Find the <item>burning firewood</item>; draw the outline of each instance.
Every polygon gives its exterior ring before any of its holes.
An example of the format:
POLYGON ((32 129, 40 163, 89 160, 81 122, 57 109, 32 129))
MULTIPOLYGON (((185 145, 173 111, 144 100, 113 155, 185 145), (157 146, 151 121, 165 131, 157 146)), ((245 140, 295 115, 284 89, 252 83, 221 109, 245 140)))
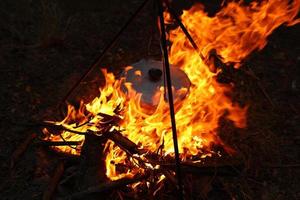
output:
MULTIPOLYGON (((104 152, 105 156, 106 178, 114 181, 102 184, 69 197, 76 198, 87 194, 109 190, 147 178, 157 171, 169 179, 181 192, 181 170, 185 173, 194 173, 200 175, 220 175, 229 176, 236 175, 243 166, 237 164, 238 171, 229 166, 208 166, 200 165, 184 160, 194 157, 205 158, 217 154, 213 146, 219 146, 230 151, 218 134, 219 124, 222 118, 232 121, 236 128, 246 128, 247 106, 238 105, 230 96, 233 86, 231 72, 238 69, 245 58, 254 50, 261 49, 265 46, 267 38, 274 29, 285 23, 292 25, 299 22, 296 18, 299 8, 299 3, 284 1, 266 1, 259 4, 254 3, 249 7, 234 2, 230 3, 223 8, 214 17, 208 16, 203 7, 195 6, 184 12, 181 17, 177 16, 168 3, 163 1, 157 1, 162 54, 164 62, 139 62, 146 64, 144 68, 128 66, 121 77, 117 77, 103 69, 106 84, 101 90, 100 95, 87 103, 82 103, 78 109, 69 105, 67 116, 60 122, 48 122, 43 125, 48 128, 43 131, 47 138, 45 144, 49 141, 57 142, 56 149, 80 156, 82 160, 79 174, 84 176, 90 163, 98 165, 101 159, 97 157, 104 152), (166 36, 165 18, 170 18, 165 6, 169 7, 169 11, 180 26, 172 30, 166 36), (148 69, 150 63, 161 63, 162 68, 148 69), (71 147, 74 141, 78 141, 79 147, 83 146, 83 150, 71 147), (280 7, 281 18, 276 17, 279 11, 272 7, 280 7), (58 144, 67 145, 66 149, 58 144), (95 148, 100 154, 94 154, 95 148), (174 173, 178 179, 174 181, 174 173), (171 65, 177 66, 171 70, 171 65), (171 82, 171 71, 173 80, 171 82), (95 158, 98 162, 93 162, 95 158)), ((66 96, 85 78, 92 68, 100 64, 98 59, 66 96)), ((113 43, 130 22, 130 20, 116 36, 111 44, 104 50, 110 49, 113 43)), ((140 10, 146 2, 137 10, 140 10)), ((104 51, 99 58, 103 57, 104 51)))
MULTIPOLYGON (((152 153, 146 150, 147 149, 142 149, 137 145, 126 137, 122 135, 119 131, 115 130, 112 132, 103 133, 99 136, 99 134, 100 133, 91 131, 85 132, 80 132, 80 134, 87 135, 85 136, 92 135, 101 137, 106 138, 111 140, 122 149, 126 152, 130 153, 132 155, 136 154, 139 155, 144 155, 149 159, 148 162, 153 162, 153 164, 158 164, 160 163, 160 159, 156 153, 152 153)), ((68 143, 69 142, 63 143, 65 142, 52 142, 54 143, 49 142, 45 142, 45 145, 49 146, 57 144, 58 145, 67 145, 68 143)), ((56 125, 52 124, 49 126, 53 126, 53 127, 57 126, 59 130, 64 130, 69 131, 69 129, 67 129, 60 125, 56 125)), ((191 162, 186 162, 185 165, 188 166, 192 166, 191 162)), ((171 167, 171 165, 162 162, 162 164, 166 166, 171 167)), ((173 159, 171 157, 167 157, 166 158, 169 162, 173 159)), ((70 144, 78 144, 78 142, 70 142, 70 144)))
MULTIPOLYGON (((191 173, 207 175, 212 175, 227 176, 238 175, 239 171, 244 167, 240 164, 234 164, 234 166, 225 166, 227 165, 219 166, 204 166, 200 164, 196 164, 191 162, 183 162, 181 164, 182 166, 182 170, 186 173, 191 173)), ((131 141, 123 136, 119 133, 110 133, 108 136, 109 139, 113 141, 119 146, 126 151, 128 151, 132 153, 133 154, 137 154, 141 155, 145 154, 146 151, 138 148, 138 146, 136 145, 131 141)), ((149 153, 144 156, 146 157, 148 162, 152 163, 154 165, 159 165, 160 169, 169 170, 175 170, 174 159, 170 157, 166 157, 167 161, 159 161, 162 159, 156 154, 147 152, 149 153)))

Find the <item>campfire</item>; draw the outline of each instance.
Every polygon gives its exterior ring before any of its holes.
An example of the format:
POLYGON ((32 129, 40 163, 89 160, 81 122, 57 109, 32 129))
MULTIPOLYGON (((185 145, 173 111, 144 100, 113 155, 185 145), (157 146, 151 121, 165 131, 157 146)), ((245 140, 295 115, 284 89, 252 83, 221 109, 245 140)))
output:
MULTIPOLYGON (((68 104, 67 113, 62 121, 47 120, 42 123, 42 142, 49 145, 52 150, 74 158, 84 157, 80 165, 86 165, 91 157, 96 155, 95 162, 100 171, 97 177, 99 184, 82 191, 76 192, 69 197, 73 198, 117 188, 121 185, 127 185, 128 189, 135 191, 144 188, 154 187, 154 194, 161 189, 166 181, 175 185, 181 184, 176 177, 178 164, 183 173, 213 174, 214 167, 210 168, 203 165, 211 159, 218 160, 237 156, 239 152, 220 138, 219 128, 221 120, 230 121, 238 130, 247 127, 247 109, 252 106, 245 102, 239 103, 234 100, 231 95, 235 88, 233 83, 220 81, 220 76, 226 76, 228 70, 246 73, 252 73, 243 68, 243 63, 251 52, 263 49, 267 43, 267 39, 275 29, 282 25, 292 26, 300 22, 297 16, 300 6, 300 0, 289 1, 285 0, 270 0, 268 1, 246 3, 242 2, 227 2, 213 17, 207 14, 203 5, 197 4, 184 11, 180 18, 166 1, 163 5, 164 9, 163 18, 168 31, 166 37, 170 44, 162 47, 168 49, 167 58, 170 64, 171 85, 172 91, 168 90, 166 80, 165 61, 148 58, 142 58, 139 62, 125 66, 123 72, 117 75, 102 68, 105 79, 105 86, 100 88, 99 95, 89 102, 81 101, 79 107, 68 104), (180 162, 176 164, 176 153, 174 149, 174 132, 170 110, 170 96, 166 96, 170 91, 173 95, 173 105, 177 136, 178 150, 180 162)), ((220 166, 220 173, 231 173, 225 166, 220 166)), ((160 27, 160 31, 164 33, 164 28, 160 27)), ((183 185, 183 191, 189 186, 183 185)))

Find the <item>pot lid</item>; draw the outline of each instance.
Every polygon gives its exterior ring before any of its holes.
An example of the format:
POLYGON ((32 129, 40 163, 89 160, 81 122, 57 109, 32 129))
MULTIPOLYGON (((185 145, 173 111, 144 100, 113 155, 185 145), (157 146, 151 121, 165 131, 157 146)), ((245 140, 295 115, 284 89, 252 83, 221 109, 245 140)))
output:
MULTIPOLYGON (((131 82, 133 87, 137 92, 142 94, 141 99, 141 103, 152 106, 156 106, 159 102, 159 98, 155 98, 160 90, 161 87, 164 87, 163 66, 163 62, 149 59, 143 59, 138 62, 133 64, 132 64, 130 68, 125 72, 121 75, 125 78, 125 82, 131 82)), ((174 101, 179 100, 184 98, 188 94, 189 88, 191 84, 189 79, 185 72, 181 70, 178 66, 170 65, 170 69, 172 82, 174 101)))

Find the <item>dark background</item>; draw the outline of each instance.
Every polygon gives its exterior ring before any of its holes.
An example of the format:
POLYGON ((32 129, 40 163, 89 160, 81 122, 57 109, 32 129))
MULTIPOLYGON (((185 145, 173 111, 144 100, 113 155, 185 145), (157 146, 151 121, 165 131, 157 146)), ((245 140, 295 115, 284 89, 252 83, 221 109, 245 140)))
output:
MULTIPOLYGON (((19 125, 28 121, 59 118, 57 106, 66 93, 92 63, 105 46, 133 12, 140 4, 142 0, 132 0, 128 1, 116 0, 105 1, 89 0, 82 1, 76 0, 0 0, 0 78, 1 84, 0 107, 1 126, 0 145, 0 187, 1 199, 41 199, 41 195, 45 189, 53 171, 49 160, 42 164, 37 160, 41 156, 35 147, 29 147, 12 170, 10 163, 11 156, 16 148, 34 131, 30 128, 19 125)), ((299 43, 300 25, 287 28, 281 27, 275 31, 269 39, 269 43, 262 51, 252 53, 242 68, 251 68, 255 74, 255 78, 240 72, 230 75, 236 86, 234 100, 250 105, 248 115, 248 127, 244 130, 233 130, 230 125, 224 124, 220 132, 225 141, 235 148, 241 155, 246 168, 239 177, 216 178, 205 184, 200 184, 195 193, 195 198, 226 199, 226 196, 214 196, 210 189, 215 182, 222 183, 222 187, 231 198, 240 199, 300 199, 299 176, 300 84, 300 47, 299 43)), ((153 13, 152 6, 150 3, 122 36, 116 45, 107 55, 103 61, 103 65, 112 70, 118 71, 122 67, 146 57, 156 57, 160 55, 156 31, 153 27, 153 13)), ((81 89, 74 95, 74 99, 86 93, 95 94, 102 79, 95 78, 99 72, 97 68, 92 74, 94 82, 81 85, 81 89)), ((212 15, 219 7, 221 1, 207 1, 200 1, 205 4, 208 12, 212 15)), ((177 8, 189 7, 193 2, 185 0, 181 0, 176 3, 177 8)))

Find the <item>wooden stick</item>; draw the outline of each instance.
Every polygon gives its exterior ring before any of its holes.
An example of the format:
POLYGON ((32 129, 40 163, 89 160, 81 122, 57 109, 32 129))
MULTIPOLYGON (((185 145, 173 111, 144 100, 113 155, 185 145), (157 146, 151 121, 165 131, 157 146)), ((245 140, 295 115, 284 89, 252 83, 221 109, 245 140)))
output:
POLYGON ((120 132, 116 131, 112 132, 110 132, 106 134, 106 137, 111 140, 122 149, 126 151, 127 153, 128 151, 132 154, 142 154, 146 152, 146 151, 139 149, 137 145, 133 142, 127 138, 123 136, 120 132))
POLYGON ((44 192, 42 200, 51 200, 53 197, 56 190, 57 186, 58 185, 63 174, 64 173, 65 165, 63 161, 59 162, 56 168, 53 176, 47 188, 44 192))

